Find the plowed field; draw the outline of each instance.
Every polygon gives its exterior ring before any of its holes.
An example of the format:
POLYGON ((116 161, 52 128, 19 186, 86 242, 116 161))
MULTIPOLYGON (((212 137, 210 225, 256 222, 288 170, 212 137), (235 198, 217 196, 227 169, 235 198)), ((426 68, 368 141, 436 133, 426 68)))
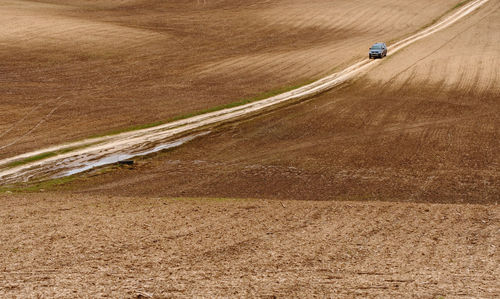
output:
MULTIPOLYGON (((0 187, 0 297, 84 298, 257 297, 471 297, 500 298, 500 208, 500 1, 492 0, 458 22, 381 61, 357 78, 311 99, 210 129, 209 133, 179 147, 136 159, 132 166, 107 166, 70 178, 63 185, 53 181, 30 187, 38 193, 0 187)), ((4 0, 0 5, 0 158, 101 132, 160 120, 233 101, 328 74, 365 57, 370 43, 405 37, 455 7, 457 1, 378 1, 376 6, 368 1, 287 0, 275 1, 100 1, 36 1, 4 0)))
POLYGON ((203 196, 296 199, 366 199, 436 202, 498 203, 500 196, 500 86, 499 48, 500 3, 492 1, 471 16, 428 39, 419 42, 400 53, 383 61, 365 76, 344 86, 305 102, 240 123, 227 126, 186 146, 142 162, 133 170, 119 170, 76 184, 88 191, 128 195, 203 196))
POLYGON ((399 37, 415 31, 453 7, 457 0, 435 1, 409 1, 383 0, 378 2, 375 10, 369 1, 301 1, 291 0, 271 1, 70 1, 40 1, 6 0, 0 4, 0 107, 0 157, 5 157, 46 146, 140 125, 164 121, 174 117, 256 96, 262 93, 297 85, 331 72, 366 54, 367 47, 375 40, 386 40, 399 37))
POLYGON ((140 298, 141 294, 155 298, 188 297, 340 297, 344 298, 389 297, 498 297, 500 290, 498 261, 500 210, 495 206, 333 202, 242 200, 172 200, 156 198, 130 198, 51 194, 0 196, 1 211, 0 250, 0 295, 5 298, 14 295, 19 297, 66 298, 140 298))

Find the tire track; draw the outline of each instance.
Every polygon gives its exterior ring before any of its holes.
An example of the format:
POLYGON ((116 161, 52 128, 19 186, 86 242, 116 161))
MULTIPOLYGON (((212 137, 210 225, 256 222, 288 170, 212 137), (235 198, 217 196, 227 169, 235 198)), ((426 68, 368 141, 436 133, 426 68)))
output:
POLYGON ((22 123, 31 115, 45 104, 44 101, 33 108, 20 119, 13 124, 6 130, 2 133, 0 134, 0 138, 1 138, 6 135, 22 123))
MULTIPOLYGON (((29 135, 44 123, 50 119, 50 118, 55 112, 58 109, 65 103, 65 101, 59 102, 62 97, 58 97, 55 101, 56 105, 55 107, 51 109, 47 115, 46 115, 30 129, 26 132, 25 133, 6 145, 0 146, 0 150, 2 150, 16 144, 18 142, 24 138, 29 135)), ((36 110, 31 110, 33 111, 37 110, 35 109, 36 110)))

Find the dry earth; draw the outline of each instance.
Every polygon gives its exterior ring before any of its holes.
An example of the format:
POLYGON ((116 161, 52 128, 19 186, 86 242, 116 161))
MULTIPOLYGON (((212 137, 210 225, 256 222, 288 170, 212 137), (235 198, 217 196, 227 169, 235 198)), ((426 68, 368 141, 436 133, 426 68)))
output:
POLYGON ((54 144, 139 125, 167 120, 172 117, 252 97, 264 92, 303 83, 331 72, 366 54, 367 47, 375 40, 389 40, 414 32, 454 6, 458 0, 419 1, 380 0, 375 10, 370 1, 330 0, 301 1, 293 0, 265 1, 250 0, 216 1, 175 1, 41 1, 3 0, 0 5, 0 157, 5 157, 54 144))
POLYGON ((384 200, 453 203, 498 203, 500 199, 500 67, 500 2, 492 1, 477 12, 456 24, 386 60, 363 78, 303 103, 250 119, 245 122, 226 126, 183 147, 138 162, 135 168, 112 171, 98 176, 79 180, 72 187, 94 193, 130 195, 196 196, 244 198, 384 200))
MULTIPOLYGON (((499 83, 500 1, 493 1, 460 22, 384 61, 364 77, 303 103, 215 129, 213 133, 181 147, 140 160, 131 168, 113 166, 92 171, 49 193, 1 194, 0 202, 0 297, 136 297, 141 292, 159 297, 227 296, 240 297, 377 297, 499 297, 500 195, 500 103, 499 83), (243 200, 163 199, 174 196, 190 197, 265 198, 243 200)), ((0 93, 8 96, 1 106, 0 129, 16 125, 0 142, 15 140, 61 103, 49 119, 1 156, 134 123, 151 121, 219 104, 325 73, 366 52, 366 45, 379 38, 386 40, 415 30, 452 7, 455 1, 382 1, 380 9, 372 9, 363 1, 339 1, 333 7, 330 1, 244 1, 208 1, 206 7, 183 1, 74 1, 71 7, 60 2, 1 1, 0 22, 17 21, 17 26, 0 26, 0 93), (367 26, 389 15, 381 30, 367 26), (182 51, 173 51, 180 43, 190 44, 182 51), (97 27, 99 34, 84 34, 97 27)))
POLYGON ((0 297, 5 298, 107 297, 118 298, 137 298, 140 293, 153 295, 158 298, 203 296, 208 297, 348 297, 413 297, 436 298, 443 297, 494 298, 500 296, 499 246, 500 212, 499 206, 417 204, 369 202, 338 202, 239 200, 223 200, 98 197, 59 193, 55 194, 0 195, 0 297))

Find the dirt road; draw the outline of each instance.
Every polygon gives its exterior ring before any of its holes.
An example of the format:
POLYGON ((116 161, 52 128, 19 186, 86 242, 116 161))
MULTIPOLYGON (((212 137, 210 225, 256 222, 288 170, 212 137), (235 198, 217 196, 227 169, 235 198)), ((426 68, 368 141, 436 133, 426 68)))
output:
MULTIPOLYGON (((4 184, 26 180, 36 177, 46 177, 61 176, 72 173, 71 169, 80 168, 83 162, 88 164, 95 161, 101 162, 105 160, 113 161, 109 157, 118 157, 122 155, 134 156, 134 152, 139 152, 147 148, 152 148, 170 138, 204 128, 260 112, 278 105, 314 95, 323 92, 349 80, 361 72, 379 63, 381 61, 365 59, 339 72, 302 87, 276 96, 237 107, 204 114, 197 116, 155 127, 111 136, 86 140, 79 142, 57 146, 4 159, 0 161, 0 168, 3 164, 4 169, 0 171, 0 177, 4 184), (38 161, 24 164, 20 166, 5 168, 10 163, 48 152, 64 151, 65 149, 81 147, 85 148, 58 155, 38 161)), ((405 47, 428 36, 446 28, 469 14, 488 2, 488 0, 477 0, 469 3, 460 8, 452 14, 423 30, 390 46, 388 56, 393 55, 405 47)))

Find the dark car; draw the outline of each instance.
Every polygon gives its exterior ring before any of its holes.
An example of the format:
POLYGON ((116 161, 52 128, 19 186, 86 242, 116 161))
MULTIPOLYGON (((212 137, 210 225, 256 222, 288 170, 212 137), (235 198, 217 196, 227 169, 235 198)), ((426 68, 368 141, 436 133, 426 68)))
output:
POLYGON ((387 47, 385 43, 376 43, 370 48, 369 53, 369 59, 374 58, 378 58, 376 57, 382 58, 386 56, 387 54, 387 47))

